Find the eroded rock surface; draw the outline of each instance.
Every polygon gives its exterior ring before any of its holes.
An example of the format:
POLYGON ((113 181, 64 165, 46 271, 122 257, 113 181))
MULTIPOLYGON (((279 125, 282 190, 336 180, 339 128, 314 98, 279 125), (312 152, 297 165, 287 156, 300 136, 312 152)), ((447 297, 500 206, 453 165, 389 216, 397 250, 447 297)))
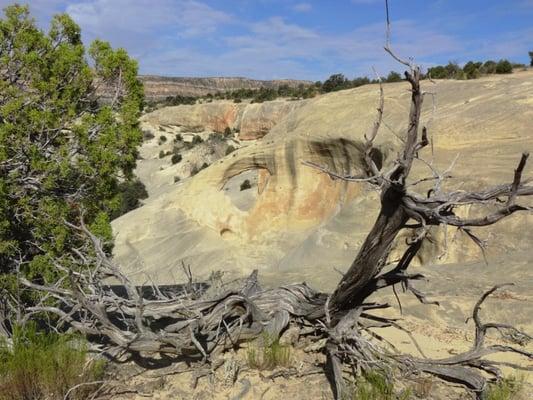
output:
MULTIPOLYGON (((241 148, 213 163, 192 178, 173 183, 170 179, 158 196, 151 196, 144 206, 117 219, 113 224, 116 235, 115 256, 136 279, 145 281, 144 273, 150 273, 156 281, 168 282, 179 278, 181 260, 188 263, 198 277, 205 277, 216 269, 242 274, 258 267, 265 280, 275 283, 306 280, 315 287, 331 289, 339 279, 334 267, 342 271, 348 267, 376 217, 379 206, 379 197, 363 183, 348 183, 332 179, 301 163, 310 160, 338 173, 354 175, 360 173, 361 142, 373 123, 378 97, 378 86, 370 85, 360 88, 333 93, 302 102, 276 102, 253 105, 264 109, 256 114, 266 115, 268 109, 278 110, 271 131, 259 141, 241 142, 241 148), (240 191, 240 184, 251 175, 252 189, 240 191)), ((422 155, 431 162, 434 149, 433 166, 445 170, 459 152, 455 176, 449 187, 480 188, 485 185, 511 181, 514 169, 522 151, 533 148, 533 71, 504 76, 494 76, 472 81, 439 81, 435 84, 424 82, 425 89, 437 93, 435 111, 430 97, 426 98, 423 120, 428 127, 433 143, 422 155)), ((249 105, 221 102, 195 106, 170 107, 145 116, 145 124, 171 124, 217 130, 223 126, 242 129, 249 105)), ((394 157, 406 125, 409 96, 406 83, 385 84, 385 121, 378 139, 382 152, 381 161, 386 164, 394 157)), ((488 256, 493 257, 517 250, 531 251, 533 218, 524 214, 518 214, 495 227, 478 231, 479 235, 490 240, 488 256)), ((428 246, 422 253, 422 262, 449 263, 480 259, 479 249, 460 234, 449 228, 446 254, 442 246, 428 246)), ((422 163, 418 163, 413 178, 428 175, 422 163)), ((441 229, 433 234, 442 239, 446 233, 441 229)), ((530 165, 524 175, 533 175, 530 165)), ((148 160, 140 160, 140 171, 148 160)), ((423 194, 428 186, 419 189, 423 194)))
POLYGON ((190 131, 198 131, 209 130, 222 133, 227 128, 237 131, 239 140, 255 140, 263 137, 283 118, 295 110, 305 105, 306 101, 290 101, 280 100, 255 104, 245 103, 236 103, 224 101, 191 105, 181 105, 159 109, 144 116, 142 120, 153 125, 176 125, 190 131))

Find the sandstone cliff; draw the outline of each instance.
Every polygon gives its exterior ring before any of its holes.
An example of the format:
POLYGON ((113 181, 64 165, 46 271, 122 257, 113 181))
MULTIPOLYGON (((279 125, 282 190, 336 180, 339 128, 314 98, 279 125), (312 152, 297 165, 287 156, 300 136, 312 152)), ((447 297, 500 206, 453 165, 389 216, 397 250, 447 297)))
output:
POLYGON ((205 130, 219 132, 223 132, 227 127, 238 132, 238 140, 251 140, 260 138, 267 134, 273 126, 290 113, 306 104, 306 101, 288 101, 280 100, 256 104, 242 103, 237 104, 227 101, 216 102, 192 105, 183 105, 159 109, 142 117, 141 121, 156 125, 175 125, 191 131, 201 131, 205 130))
POLYGON ((174 96, 178 95, 187 96, 202 96, 219 92, 231 91, 241 89, 277 88, 282 85, 286 85, 290 87, 296 87, 301 84, 308 85, 313 83, 309 81, 284 79, 282 80, 256 80, 239 77, 218 77, 198 78, 176 77, 167 77, 148 75, 144 75, 139 77, 144 85, 146 99, 151 100, 165 99, 168 96, 174 96))
MULTIPOLYGON (((335 181, 303 165, 301 161, 313 161, 341 174, 358 173, 361 141, 373 123, 378 96, 378 86, 369 86, 328 94, 301 103, 291 102, 289 109, 282 113, 272 113, 272 128, 266 136, 245 146, 214 163, 193 177, 176 184, 169 180, 160 195, 149 198, 145 205, 113 222, 116 237, 115 256, 137 280, 145 280, 144 272, 148 272, 158 281, 179 280, 179 262, 188 262, 197 276, 205 276, 215 269, 243 273, 258 267, 264 278, 278 281, 306 280, 319 288, 331 288, 337 280, 333 267, 343 270, 349 265, 374 220, 378 207, 378 197, 363 184, 335 181), (239 185, 246 178, 254 184, 251 190, 239 191, 239 185)), ((444 170, 459 152, 460 157, 455 168, 454 187, 475 187, 512 180, 513 169, 522 150, 533 149, 533 71, 504 76, 494 76, 472 81, 438 81, 435 85, 424 81, 425 89, 437 93, 434 109, 431 97, 427 97, 423 117, 432 137, 435 166, 444 170)), ((167 109, 145 117, 152 124, 201 125, 205 128, 216 130, 225 125, 242 127, 248 105, 220 104, 206 105, 213 108, 183 108, 167 109)), ((409 96, 406 83, 386 84, 385 125, 379 136, 383 162, 389 162, 405 129, 409 96)), ((510 251, 529 251, 533 238, 532 217, 523 214, 514 216, 491 230, 480 231, 480 235, 490 239, 489 255, 496 257, 510 251)), ((479 259, 480 255, 475 246, 451 230, 448 234, 448 253, 443 257, 443 247, 429 247, 422 253, 425 262, 450 263, 479 259)), ((419 163, 415 175, 421 176, 424 167, 419 163)), ((275 107, 269 103, 255 106, 275 107)), ((442 237, 445 231, 433 233, 442 237)), ((432 159, 430 149, 425 156, 432 159)), ((532 176, 530 165, 526 175, 532 176)), ((139 170, 148 159, 139 163, 139 170)))

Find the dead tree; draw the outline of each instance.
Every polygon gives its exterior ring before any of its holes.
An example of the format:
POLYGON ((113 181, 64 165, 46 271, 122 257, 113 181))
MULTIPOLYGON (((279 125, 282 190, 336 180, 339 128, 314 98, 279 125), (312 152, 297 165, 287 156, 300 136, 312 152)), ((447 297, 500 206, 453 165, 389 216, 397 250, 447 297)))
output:
MULTIPOLYGON (((154 285, 152 299, 144 298, 141 293, 102 250, 102 243, 85 226, 81 218, 79 226, 70 225, 74 234, 89 237, 90 248, 79 248, 72 262, 80 265, 75 271, 56 263, 56 268, 63 272, 63 278, 54 285, 42 285, 22 279, 22 284, 28 289, 42 293, 42 302, 26 310, 26 320, 43 313, 55 314, 54 329, 59 329, 63 324, 87 335, 108 354, 115 356, 122 354, 145 358, 157 353, 170 361, 185 357, 208 363, 213 361, 218 352, 237 347, 243 340, 252 340, 267 331, 272 338, 278 337, 289 324, 299 326, 316 340, 326 338, 328 343, 320 351, 327 352, 334 393, 338 399, 343 391, 343 368, 349 366, 359 370, 379 368, 387 371, 395 367, 404 373, 420 371, 435 375, 445 380, 463 384, 477 394, 482 393, 487 380, 481 372, 486 372, 498 380, 501 376, 497 362, 483 358, 495 352, 512 352, 533 361, 533 354, 519 347, 532 338, 510 325, 482 322, 479 313, 483 301, 501 286, 496 286, 485 293, 474 307, 472 317, 475 324, 475 340, 470 350, 448 358, 435 360, 398 354, 373 329, 390 326, 403 329, 397 321, 376 315, 373 311, 389 307, 389 305, 369 301, 369 296, 385 288, 400 284, 424 303, 428 303, 426 296, 412 286, 412 281, 422 278, 421 274, 409 274, 408 269, 432 226, 445 225, 458 228, 479 245, 483 244, 470 228, 491 225, 518 211, 532 211, 531 207, 517 203, 521 197, 533 195, 533 188, 522 176, 528 157, 527 152, 521 156, 511 182, 476 192, 462 191, 443 192, 442 185, 449 173, 439 173, 431 167, 432 176, 412 183, 409 178, 415 160, 420 160, 420 153, 429 143, 427 129, 420 124, 421 109, 425 94, 420 86, 421 72, 419 67, 396 56, 387 44, 386 51, 409 69, 404 74, 412 95, 407 127, 399 157, 389 166, 378 167, 374 157, 378 150, 375 143, 383 118, 384 96, 381 84, 377 119, 371 131, 366 135, 362 157, 365 165, 360 176, 344 177, 317 165, 306 163, 337 179, 362 182, 379 188, 381 209, 373 226, 352 264, 332 294, 319 293, 304 284, 288 285, 268 290, 260 289, 256 272, 243 282, 242 288, 209 298, 204 294, 189 290, 169 298, 154 285), (388 259, 393 244, 403 230, 410 232, 407 248, 398 262, 390 263, 388 259), (494 204, 496 209, 480 217, 461 217, 457 210, 465 206, 494 204), (486 345, 484 336, 492 328, 514 344, 486 345), (423 181, 435 181, 434 187, 425 196, 411 190, 423 181), (117 295, 105 282, 110 279, 118 281, 126 290, 126 295, 117 295)), ((499 363, 519 368, 533 369, 507 363, 499 363)))

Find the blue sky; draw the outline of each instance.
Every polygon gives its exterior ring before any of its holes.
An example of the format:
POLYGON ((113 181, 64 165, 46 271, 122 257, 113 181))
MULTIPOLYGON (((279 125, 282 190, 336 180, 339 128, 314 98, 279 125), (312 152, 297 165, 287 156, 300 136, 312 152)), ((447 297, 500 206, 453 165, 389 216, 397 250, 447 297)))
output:
MULTIPOLYGON (((333 73, 343 73, 349 77, 371 75, 373 65, 382 75, 393 69, 401 70, 383 51, 385 28, 384 0, 338 0, 330 1, 262 0, 29 0, 30 8, 42 27, 46 29, 52 14, 67 11, 81 26, 86 44, 97 37, 111 42, 113 46, 125 47, 139 61, 141 73, 174 76, 243 76, 260 79, 289 78, 323 80, 333 73)), ((472 59, 477 60, 508 58, 514 61, 526 63, 529 59, 527 52, 533 49, 533 0, 390 0, 393 46, 401 56, 413 56, 417 62, 425 67, 453 60, 462 63, 472 59)), ((12 2, 7 0, 0 0, 2 8, 12 2)))

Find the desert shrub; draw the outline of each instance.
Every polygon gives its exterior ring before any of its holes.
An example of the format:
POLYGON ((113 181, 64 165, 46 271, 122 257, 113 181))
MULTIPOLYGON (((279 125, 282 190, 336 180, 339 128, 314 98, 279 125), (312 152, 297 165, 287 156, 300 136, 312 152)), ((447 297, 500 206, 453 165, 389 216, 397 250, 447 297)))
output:
POLYGON ((208 141, 220 141, 222 135, 219 133, 211 132, 208 137, 208 141))
POLYGON ((182 162, 182 155, 180 153, 174 152, 174 153, 171 158, 171 161, 172 165, 179 163, 181 160, 182 162))
POLYGON ((465 65, 464 64, 463 71, 466 75, 466 79, 476 79, 480 76, 483 63, 479 62, 468 61, 465 65))
POLYGON ((312 98, 316 96, 317 94, 317 90, 315 86, 308 86, 303 92, 300 96, 304 99, 312 98))
POLYGON ((434 79, 443 79, 447 78, 447 74, 445 68, 442 66, 438 66, 430 68, 429 68, 427 72, 427 75, 434 79))
POLYGON ((258 344, 251 346, 247 351, 246 360, 249 367, 255 369, 273 369, 277 367, 289 367, 291 363, 291 348, 288 346, 280 344, 279 339, 270 337, 268 334, 263 334, 258 340, 258 344))
POLYGON ((332 74, 322 85, 322 89, 325 93, 329 92, 345 89, 349 87, 349 80, 342 74, 332 74))
POLYGON ((159 138, 158 144, 160 145, 166 142, 167 141, 167 137, 165 135, 161 135, 159 138))
POLYGON ((403 80, 401 75, 398 72, 392 71, 387 75, 386 82, 390 82, 388 83, 395 82, 399 82, 403 80))
POLYGON ((154 138, 155 137, 153 133, 149 131, 145 130, 143 130, 143 139, 145 140, 149 140, 154 138))
POLYGON ((191 168, 190 173, 190 175, 191 177, 196 175, 199 171, 199 168, 195 165, 191 168))
POLYGON ((178 176, 174 176, 174 183, 176 183, 180 181, 182 179, 178 176))
POLYGON ((487 74, 492 74, 496 72, 496 68, 497 64, 495 61, 489 60, 483 64, 483 66, 482 71, 487 74))
POLYGON ((240 103, 243 101, 239 98, 236 98, 232 101, 235 103, 240 103))
POLYGON ((503 59, 496 64, 495 72, 498 74, 505 74, 512 73, 513 68, 511 63, 507 60, 503 59))
POLYGON ((160 159, 165 157, 166 156, 166 152, 164 150, 160 150, 158 157, 160 158, 160 159))
POLYGON ((190 176, 194 176, 195 175, 202 170, 208 167, 210 165, 204 162, 199 168, 197 165, 195 165, 191 168, 190 175, 190 176))
POLYGON ((240 186, 240 190, 243 191, 249 189, 251 189, 251 184, 249 180, 247 179, 243 181, 240 186))
POLYGON ((114 219, 134 209, 138 208, 141 204, 140 200, 148 198, 148 193, 144 184, 140 180, 136 179, 134 180, 121 182, 119 185, 119 189, 120 203, 119 207, 112 213, 111 218, 114 219))
POLYGON ((510 376, 505 378, 494 384, 490 384, 484 393, 482 398, 485 400, 511 400, 515 399, 518 394, 522 391, 524 384, 525 378, 522 376, 510 376))
POLYGON ((204 140, 200 137, 202 136, 196 135, 193 138, 192 143, 195 144, 199 144, 204 142, 204 140))
POLYGON ((177 134, 174 139, 174 141, 175 143, 180 142, 184 141, 183 140, 183 138, 181 134, 177 134))
POLYGON ((224 129, 224 136, 226 137, 228 137, 232 136, 233 133, 230 127, 229 126, 224 129))
MULTIPOLYGON (((38 332, 32 324, 24 328, 14 328, 12 347, 0 342, 0 400, 63 400, 70 388, 82 383, 87 383, 101 380, 103 375, 105 366, 103 361, 90 360, 87 354, 86 345, 81 337, 51 333, 38 332)), ((69 400, 86 399, 98 387, 98 385, 83 385, 69 393, 69 400)))
POLYGON ((236 150, 234 146, 230 145, 226 148, 226 150, 225 155, 229 155, 230 154, 236 150))
POLYGON ((347 397, 356 400, 408 400, 412 393, 409 390, 403 391, 399 394, 395 394, 394 386, 391 380, 381 371, 365 371, 363 376, 357 379, 350 393, 347 397))

